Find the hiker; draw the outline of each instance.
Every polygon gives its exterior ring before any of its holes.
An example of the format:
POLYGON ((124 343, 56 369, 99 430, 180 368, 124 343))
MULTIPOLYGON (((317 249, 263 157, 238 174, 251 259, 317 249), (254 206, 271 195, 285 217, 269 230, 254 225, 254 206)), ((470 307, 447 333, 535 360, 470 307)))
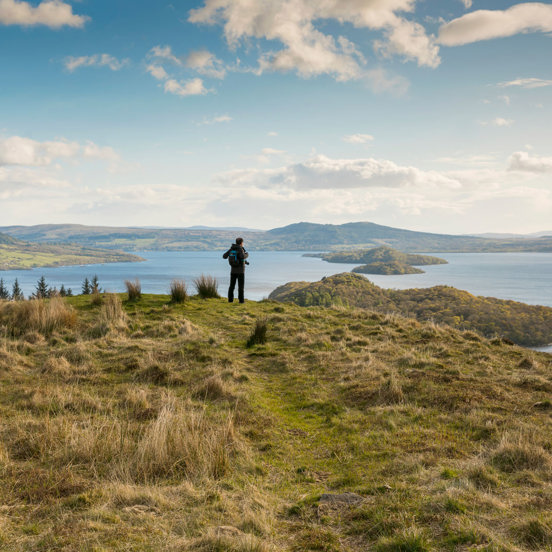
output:
POLYGON ((243 238, 239 237, 231 247, 230 249, 223 254, 223 258, 228 260, 231 267, 231 272, 230 285, 228 291, 228 301, 233 303, 234 297, 234 293, 236 282, 238 282, 238 297, 240 303, 244 303, 244 292, 245 270, 245 265, 249 263, 245 260, 249 257, 243 246, 243 238))

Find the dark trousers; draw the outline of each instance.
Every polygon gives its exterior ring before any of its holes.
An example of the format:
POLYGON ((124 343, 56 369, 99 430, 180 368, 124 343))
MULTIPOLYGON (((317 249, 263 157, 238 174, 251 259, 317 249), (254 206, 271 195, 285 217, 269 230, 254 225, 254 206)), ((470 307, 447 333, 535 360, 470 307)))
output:
POLYGON ((244 303, 244 290, 245 274, 231 274, 230 284, 228 292, 228 301, 233 303, 234 297, 234 293, 236 282, 238 282, 238 297, 240 303, 244 303))

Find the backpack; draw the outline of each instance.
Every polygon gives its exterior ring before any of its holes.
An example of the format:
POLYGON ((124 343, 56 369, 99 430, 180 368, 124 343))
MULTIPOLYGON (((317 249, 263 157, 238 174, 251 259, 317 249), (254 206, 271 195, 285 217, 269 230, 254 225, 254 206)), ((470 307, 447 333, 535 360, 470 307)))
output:
POLYGON ((231 267, 238 267, 242 265, 238 256, 238 250, 236 249, 231 249, 229 253, 228 260, 231 267))

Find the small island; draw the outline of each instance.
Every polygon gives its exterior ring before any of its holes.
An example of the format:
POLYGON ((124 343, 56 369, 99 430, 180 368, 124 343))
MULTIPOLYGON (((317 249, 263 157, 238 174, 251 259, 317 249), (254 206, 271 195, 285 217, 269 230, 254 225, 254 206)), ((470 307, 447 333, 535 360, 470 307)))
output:
POLYGON ((442 264, 447 264, 446 260, 441 258, 417 254, 408 254, 394 249, 388 246, 382 246, 377 248, 358 250, 335 252, 319 255, 323 260, 333 263, 364 263, 353 269, 352 272, 366 274, 392 275, 415 274, 420 274, 425 272, 415 266, 422 266, 442 264))
POLYGON ((139 262, 145 260, 138 256, 118 251, 84 247, 78 245, 68 244, 56 245, 32 243, 23 241, 4 234, 0 234, 0 270, 23 270, 41 267, 51 267, 108 263, 119 262, 139 262))

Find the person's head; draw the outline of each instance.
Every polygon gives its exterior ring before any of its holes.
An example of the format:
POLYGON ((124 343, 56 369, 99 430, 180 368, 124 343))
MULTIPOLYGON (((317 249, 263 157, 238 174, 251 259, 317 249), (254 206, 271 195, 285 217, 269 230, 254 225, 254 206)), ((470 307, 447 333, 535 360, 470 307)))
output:
POLYGON ((244 242, 243 238, 239 237, 236 240, 236 244, 239 245, 243 245, 243 240, 244 242))

